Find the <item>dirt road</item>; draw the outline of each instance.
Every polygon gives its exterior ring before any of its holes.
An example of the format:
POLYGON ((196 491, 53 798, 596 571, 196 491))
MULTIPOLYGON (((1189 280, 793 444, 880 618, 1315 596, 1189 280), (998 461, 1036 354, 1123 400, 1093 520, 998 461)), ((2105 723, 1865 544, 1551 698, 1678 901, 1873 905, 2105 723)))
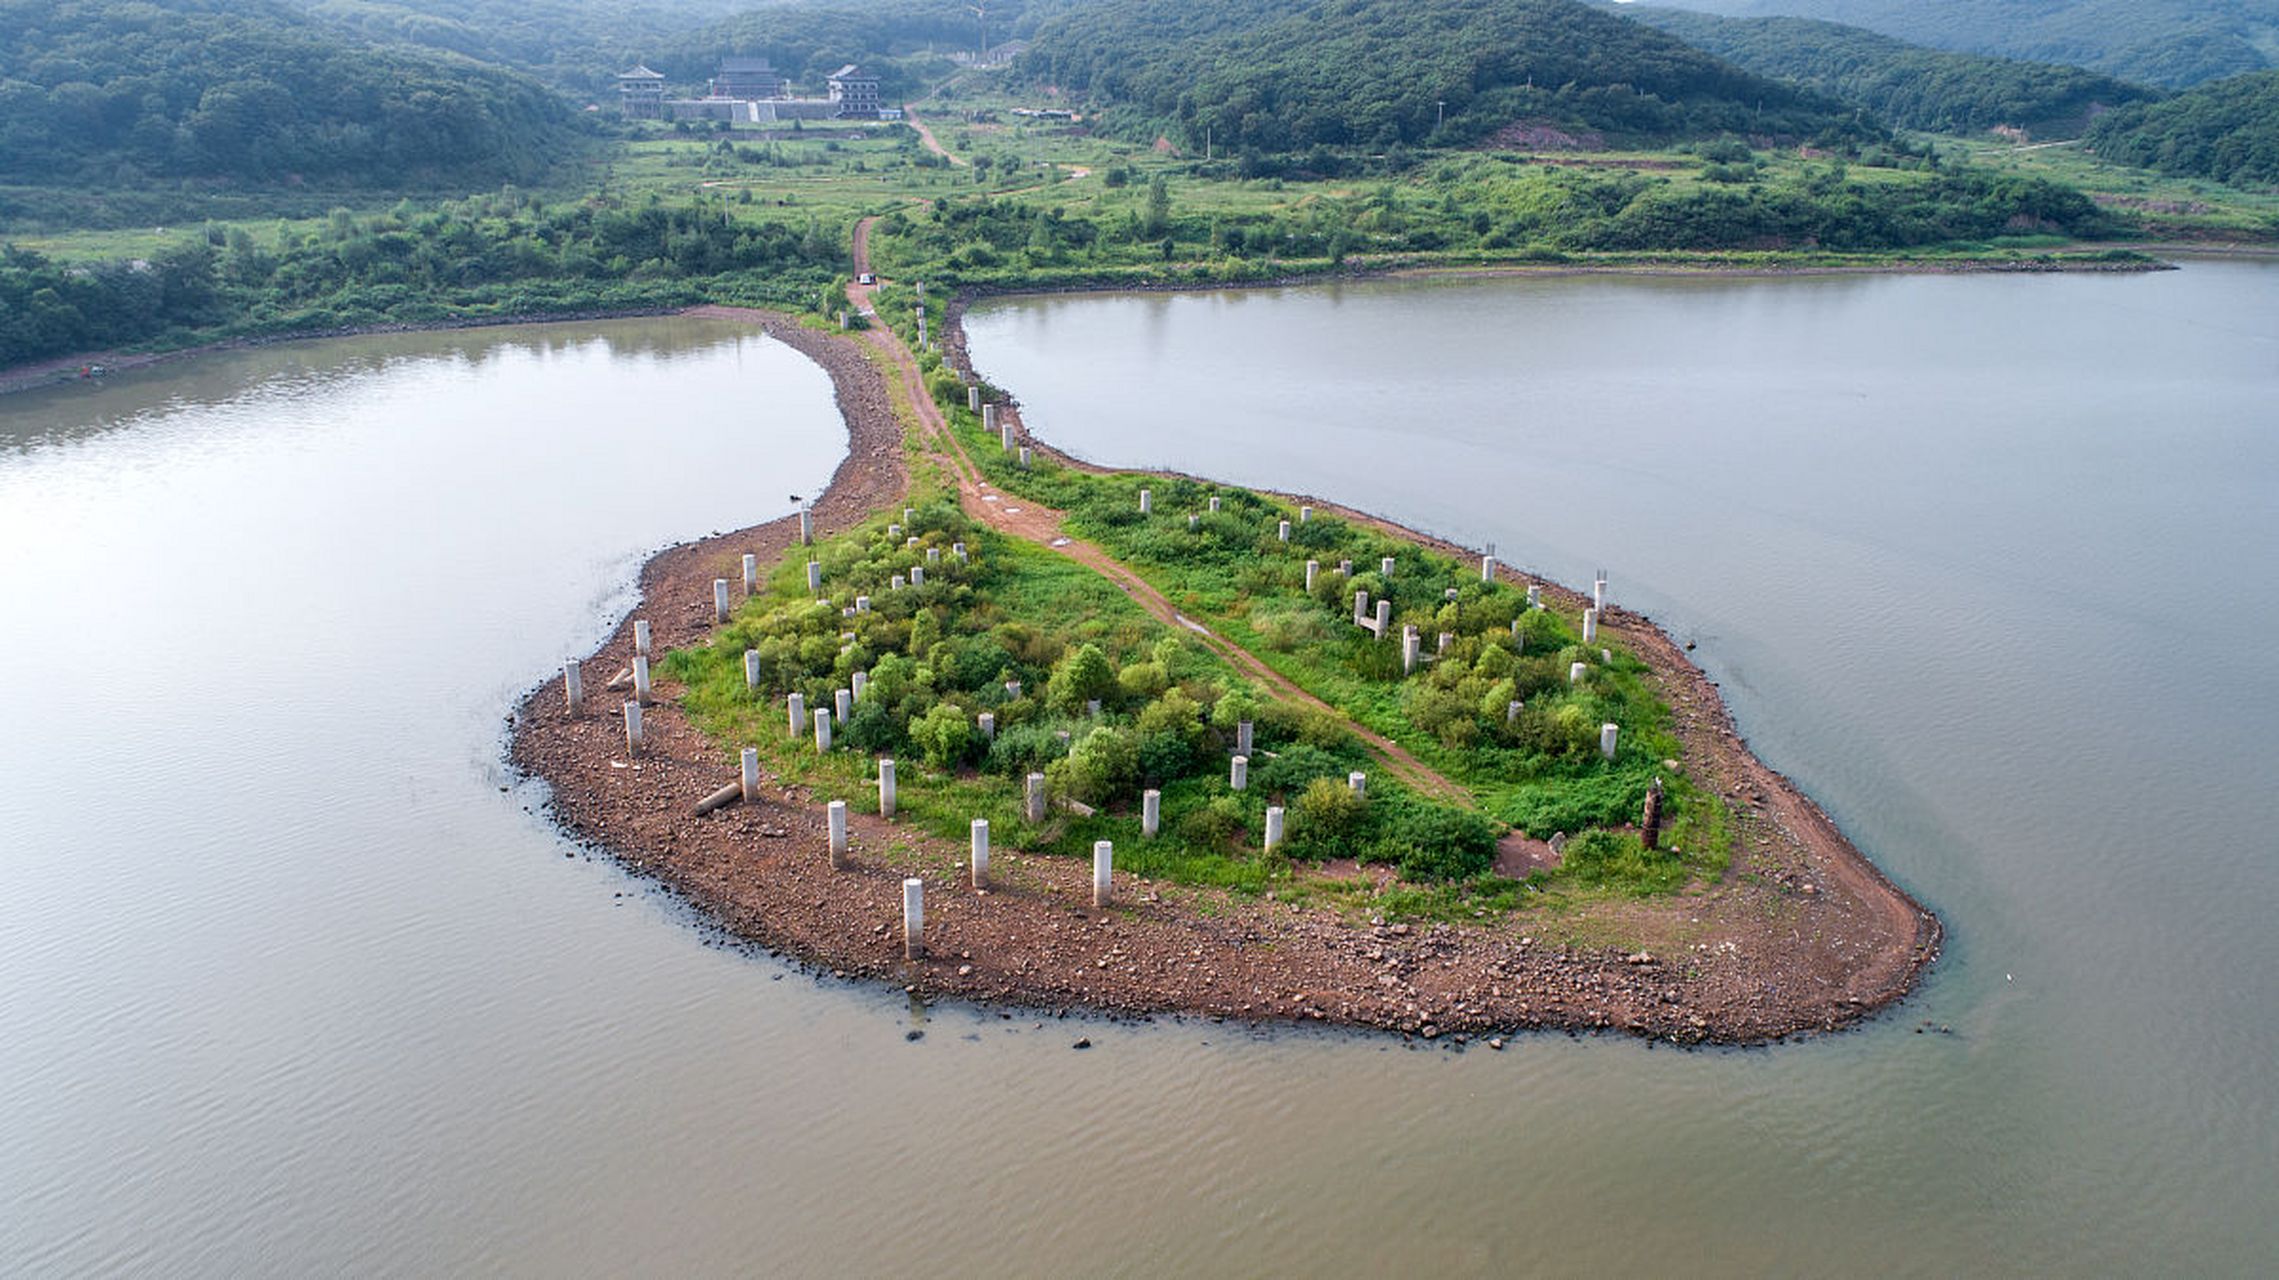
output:
MULTIPOLYGON (((1241 645, 1182 615, 1163 594, 1096 545, 1068 535, 1064 528, 1065 513, 994 489, 982 476, 927 391, 915 356, 890 328, 879 326, 866 330, 864 337, 892 362, 911 403, 929 453, 947 466, 958 479, 960 504, 966 513, 994 530, 1071 557, 1107 577, 1151 615, 1199 641, 1284 700, 1338 717, 1409 788, 1454 804, 1475 805, 1467 789, 1437 773, 1400 746, 1298 686, 1241 645)), ((849 302, 858 310, 869 310, 875 288, 858 282, 872 272, 869 245, 872 217, 858 222, 853 238, 856 283, 848 287, 849 302)))

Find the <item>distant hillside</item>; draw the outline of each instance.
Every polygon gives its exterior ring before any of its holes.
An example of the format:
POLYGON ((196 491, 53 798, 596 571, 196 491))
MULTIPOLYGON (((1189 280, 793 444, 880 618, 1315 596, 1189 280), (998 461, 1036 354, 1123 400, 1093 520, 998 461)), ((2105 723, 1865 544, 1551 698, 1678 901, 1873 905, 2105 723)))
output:
POLYGON ((1738 16, 1793 15, 1854 25, 1934 47, 2091 68, 2135 82, 2180 87, 2279 64, 2279 0, 1669 0, 1682 7, 1738 16))
POLYGON ((1536 146, 1560 133, 1637 140, 1732 132, 1808 137, 1841 122, 1849 114, 1817 94, 1754 75, 1664 34, 1569 0, 1106 0, 1041 25, 1019 74, 1109 104, 1127 131, 1162 129, 1183 145, 1202 148, 1207 127, 1216 148, 1283 152, 1312 146, 1471 143, 1517 125, 1536 146))
POLYGON ((1778 17, 1738 19, 1679 9, 1624 4, 1615 10, 1755 72, 1802 83, 1847 103, 1874 111, 1896 126, 1936 132, 1973 133, 1999 126, 2021 127, 2036 137, 2077 137, 2103 109, 2158 99, 2159 92, 2086 69, 1926 48, 1855 27, 1810 19, 1778 17))
POLYGON ((2101 158, 2182 176, 2201 177, 2234 184, 2279 185, 2279 71, 2264 71, 2207 84, 2168 100, 2115 112, 2100 119, 2087 136, 2087 147, 2101 158))
POLYGON ((527 76, 438 54, 376 47, 344 39, 276 0, 0 0, 0 170, 8 181, 133 186, 150 177, 221 179, 242 183, 389 186, 448 182, 485 185, 538 178, 575 140, 568 106, 527 76))

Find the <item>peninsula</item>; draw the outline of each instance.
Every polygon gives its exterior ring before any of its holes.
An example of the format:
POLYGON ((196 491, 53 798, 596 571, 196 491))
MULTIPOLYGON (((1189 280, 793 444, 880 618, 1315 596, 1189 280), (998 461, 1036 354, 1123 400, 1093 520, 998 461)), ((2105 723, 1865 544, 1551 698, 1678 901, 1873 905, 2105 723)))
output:
MULTIPOLYGON (((850 453, 811 511, 666 550, 643 569, 641 604, 579 669, 579 703, 551 679, 518 708, 512 758, 548 784, 563 826, 681 893, 737 934, 844 978, 897 982, 923 994, 1043 1008, 1351 1024, 1434 1038, 1496 1038, 1522 1029, 1607 1029, 1681 1043, 1752 1043, 1844 1027, 1902 997, 1940 947, 1938 920, 1880 874, 1808 798, 1750 754, 1705 675, 1658 628, 1605 595, 1580 593, 1325 500, 1082 465, 1031 437, 1008 399, 916 352, 891 326, 829 334, 774 313, 705 310, 747 317, 828 370, 849 429, 850 453), (923 896, 920 932, 906 937, 906 892, 923 896)), ((879 286, 848 286, 858 314, 879 286)))

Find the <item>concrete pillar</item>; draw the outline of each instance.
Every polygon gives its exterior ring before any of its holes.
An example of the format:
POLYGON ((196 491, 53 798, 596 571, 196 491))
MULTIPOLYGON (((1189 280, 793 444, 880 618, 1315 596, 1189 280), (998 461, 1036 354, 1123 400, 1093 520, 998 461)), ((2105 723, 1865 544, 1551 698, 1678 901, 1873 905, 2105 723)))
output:
POLYGON ((1095 841, 1093 853, 1093 902, 1096 907, 1105 907, 1110 904, 1112 893, 1112 871, 1113 853, 1111 841, 1095 841))
POLYGON ((923 899, 923 879, 907 876, 903 881, 903 909, 906 959, 915 960, 924 956, 923 927, 924 920, 923 899))
POLYGON ((1388 637, 1392 621, 1392 602, 1388 599, 1379 599, 1375 605, 1375 633, 1381 639, 1388 637))
POLYGON ((1018 680, 1004 681, 1004 688, 1009 699, 1016 699, 1020 697, 1022 692, 1022 683, 1018 680))
POLYGON ((994 741, 996 722, 994 714, 989 712, 981 712, 977 717, 977 726, 985 741, 994 741))
POLYGON ((981 389, 977 384, 967 387, 967 400, 969 412, 980 413, 982 409, 981 389))
POLYGON ((804 695, 796 691, 789 694, 787 698, 788 725, 790 734, 796 736, 803 734, 807 728, 804 695))
POLYGON ((982 405, 983 425, 985 430, 995 434, 999 428, 999 419, 998 406, 993 401, 982 405))
POLYGON ((905 548, 914 549, 920 544, 920 538, 914 534, 910 534, 905 537, 905 548))
POLYGON ((1153 839, 1158 836, 1160 829, 1161 805, 1161 791, 1154 788, 1143 791, 1142 820, 1142 832, 1144 838, 1153 839))
POLYGON ((1416 668, 1419 656, 1420 638, 1417 628, 1411 624, 1403 627, 1402 642, 1402 662, 1404 674, 1412 674, 1416 668))
POLYGON ((1025 777, 1025 812, 1027 820, 1032 824, 1040 824, 1044 821, 1046 809, 1046 778, 1044 774, 1031 772, 1025 777))
POLYGON ((756 690, 761 682, 761 662, 759 652, 755 649, 747 649, 744 654, 744 670, 746 677, 748 690, 756 690))
POLYGON ((1455 639, 1454 633, 1440 632, 1437 636, 1436 652, 1444 654, 1450 649, 1455 639))
POLYGON ((850 694, 852 699, 859 702, 866 692, 869 679, 867 672, 857 671, 850 676, 850 694))
MULTIPOLYGON (((829 865, 834 869, 843 869, 848 861, 849 846, 847 806, 844 800, 832 800, 827 807, 829 865)), ((818 724, 829 723, 819 718, 818 724)))
POLYGON ((1102 704, 1100 700, 1094 699, 1087 702, 1087 713, 1089 717, 1098 718, 1102 711, 1102 704))
POLYGON ((857 595, 855 602, 855 613, 860 614, 869 612, 870 606, 870 598, 866 595, 857 595))
POLYGON ((1341 559, 1339 569, 1340 573, 1349 578, 1353 575, 1353 562, 1349 559, 1341 559))
POLYGON ((937 546, 926 548, 926 559, 928 564, 938 564, 940 561, 940 548, 937 546))
POLYGON ((1610 761, 1615 757, 1619 732, 1618 724, 1609 722, 1602 725, 1599 744, 1602 757, 1610 761))
POLYGON ((811 593, 819 593, 821 588, 821 568, 819 562, 810 560, 807 565, 806 571, 808 588, 811 593))
POLYGON ((1486 583, 1492 583, 1494 579, 1495 558, 1484 554, 1481 560, 1481 582, 1486 583))
POLYGON ((923 586, 925 579, 924 575, 925 571, 922 565, 913 565, 909 572, 909 580, 912 587, 923 586))
POLYGON ((756 802, 759 794, 760 778, 757 748, 747 747, 740 752, 740 787, 742 799, 747 803, 756 802))
POLYGON ((1151 514, 1151 490, 1143 487, 1139 492, 1139 512, 1144 515, 1151 514))
POLYGON ((832 749, 833 729, 833 718, 820 712, 813 717, 814 735, 818 754, 827 753, 832 749))
POLYGON ((1383 557, 1380 563, 1381 576, 1388 577, 1393 575, 1396 565, 1396 559, 1392 557, 1383 557))
POLYGON ((1285 543, 1290 540, 1291 524, 1288 520, 1279 520, 1278 525, 1278 540, 1285 543))
POLYGON ((841 688, 834 692, 834 714, 837 722, 843 724, 851 717, 852 711, 853 694, 851 689, 841 688))
POLYGON ((1269 806, 1265 812, 1265 821, 1262 851, 1271 853, 1283 843, 1284 808, 1277 806, 1269 806))
POLYGON ((1583 679, 1588 669, 1587 663, 1578 661, 1571 664, 1570 671, 1570 685, 1579 684, 1583 679))
POLYGON ((1030 446, 1021 446, 1018 451, 1018 464, 1021 470, 1028 470, 1032 468, 1032 452, 1030 446))
POLYGON ((1244 720, 1238 722, 1236 754, 1247 756, 1252 753, 1254 741, 1254 726, 1252 721, 1244 720))
POLYGON ((1584 643, 1594 643, 1597 638, 1599 613, 1596 608, 1586 608, 1582 615, 1582 639, 1584 643))
POLYGON ((1320 565, 1318 560, 1309 559, 1305 564, 1304 590, 1309 594, 1313 591, 1319 571, 1320 565))
POLYGON ((906 584, 906 579, 904 575, 900 574, 894 574, 890 580, 890 590, 895 591, 902 590, 906 584))
POLYGON ((1218 496, 1214 495, 1208 499, 1208 510, 1213 513, 1220 511, 1221 507, 1221 501, 1218 496))
POLYGON ((633 665, 636 699, 643 707, 653 702, 649 658, 636 655, 633 665))
POLYGON ((1604 611, 1607 592, 1607 578, 1603 569, 1598 572, 1594 580, 1593 593, 1593 608, 1604 611))
POLYGON ((1531 609, 1538 609, 1542 607, 1540 593, 1541 589, 1539 585, 1529 585, 1526 590, 1527 605, 1531 609))
POLYGON ((800 539, 801 545, 812 545, 814 541, 814 530, 813 515, 811 510, 803 508, 799 514, 800 539))
POLYGON ((922 306, 916 309, 916 320, 918 344, 922 350, 928 346, 927 325, 927 316, 922 306))
POLYGON ((1313 510, 1312 506, 1301 505, 1299 515, 1300 523, 1310 522, 1311 517, 1313 510))
POLYGON ((1187 517, 1187 526, 1190 532, 1195 531, 1199 528, 1199 516, 1191 513, 1187 517))
POLYGON ((652 633, 650 623, 646 620, 636 620, 634 624, 634 635, 635 651, 637 655, 649 655, 652 651, 652 633))
POLYGON ((628 755, 640 753, 644 743, 642 707, 638 701, 625 701, 623 705, 623 712, 628 755))
POLYGON ((1353 795, 1359 798, 1366 798, 1366 772, 1355 771, 1349 773, 1347 778, 1349 789, 1353 795))
POLYGON ((1012 452, 1015 448, 1015 439, 1013 429, 1010 424, 1004 424, 999 429, 1001 444, 1001 451, 1012 452))
POLYGON ((1230 789, 1238 792, 1246 789, 1247 781, 1248 757, 1236 754, 1231 760, 1230 775, 1230 789))
POLYGON ((741 566, 744 592, 748 598, 756 593, 758 584, 757 555, 747 552, 741 558, 741 566))
POLYGON ((966 560, 968 556, 966 545, 961 541, 953 544, 952 550, 952 554, 962 561, 966 560))
POLYGON ((978 890, 987 888, 990 851, 990 825, 987 819, 976 818, 970 821, 970 867, 972 887, 978 890))
POLYGON ((1368 617, 1369 595, 1365 589, 1357 589, 1354 594, 1354 612, 1353 621, 1356 626, 1367 625, 1368 617))
POLYGON ((896 808, 895 763, 891 758, 879 760, 877 784, 881 816, 890 819, 895 816, 896 808))
POLYGON ((1510 700, 1507 705, 1507 714, 1506 719, 1507 725, 1515 723, 1524 706, 1523 700, 1510 700))
POLYGON ((565 705, 568 712, 575 714, 581 710, 583 697, 581 664, 575 658, 565 661, 564 672, 565 705))
POLYGON ((906 506, 903 510, 903 523, 906 528, 914 526, 915 514, 915 508, 906 506))

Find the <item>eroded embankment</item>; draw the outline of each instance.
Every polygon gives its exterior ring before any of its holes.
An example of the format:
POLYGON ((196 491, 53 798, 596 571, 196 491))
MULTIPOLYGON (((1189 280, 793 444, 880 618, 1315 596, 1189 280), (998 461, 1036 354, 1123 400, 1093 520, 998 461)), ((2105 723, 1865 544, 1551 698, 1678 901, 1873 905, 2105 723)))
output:
MULTIPOLYGON (((1607 622, 1653 668, 1672 707, 1689 774, 1734 799, 1739 828, 1730 871, 1721 883, 1669 898, 1599 902, 1548 918, 1418 926, 1354 923, 1330 911, 1118 876, 1113 907, 1091 907, 1088 864, 999 848, 989 891, 974 891, 962 872, 963 847, 869 815, 852 816, 853 869, 829 869, 820 801, 802 788, 767 784, 760 800, 696 818, 695 802, 735 776, 732 747, 705 741, 672 706, 676 690, 660 682, 641 756, 627 757, 616 696, 600 686, 632 658, 630 618, 587 662, 587 706, 571 715, 558 679, 543 684, 520 705, 512 748, 515 764, 552 785, 552 806, 564 826, 684 893, 741 935, 842 975, 897 980, 929 993, 1048 1007, 1324 1021, 1451 1037, 1527 1028, 1609 1028, 1685 1042, 1752 1042, 1845 1025, 1902 996, 1938 950, 1938 922, 1872 868, 1813 803, 1746 750, 1708 679, 1648 620, 1614 610, 1607 622), (900 935, 901 879, 925 878, 928 958, 906 961, 900 935)), ((847 526, 904 492, 900 431, 882 378, 855 342, 752 312, 710 311, 751 318, 825 366, 849 426, 851 450, 816 509, 821 530, 847 526)), ((737 577, 741 553, 777 557, 797 536, 790 518, 666 550, 645 567, 637 615, 650 619, 661 649, 699 641, 712 626, 711 580, 737 577)))

